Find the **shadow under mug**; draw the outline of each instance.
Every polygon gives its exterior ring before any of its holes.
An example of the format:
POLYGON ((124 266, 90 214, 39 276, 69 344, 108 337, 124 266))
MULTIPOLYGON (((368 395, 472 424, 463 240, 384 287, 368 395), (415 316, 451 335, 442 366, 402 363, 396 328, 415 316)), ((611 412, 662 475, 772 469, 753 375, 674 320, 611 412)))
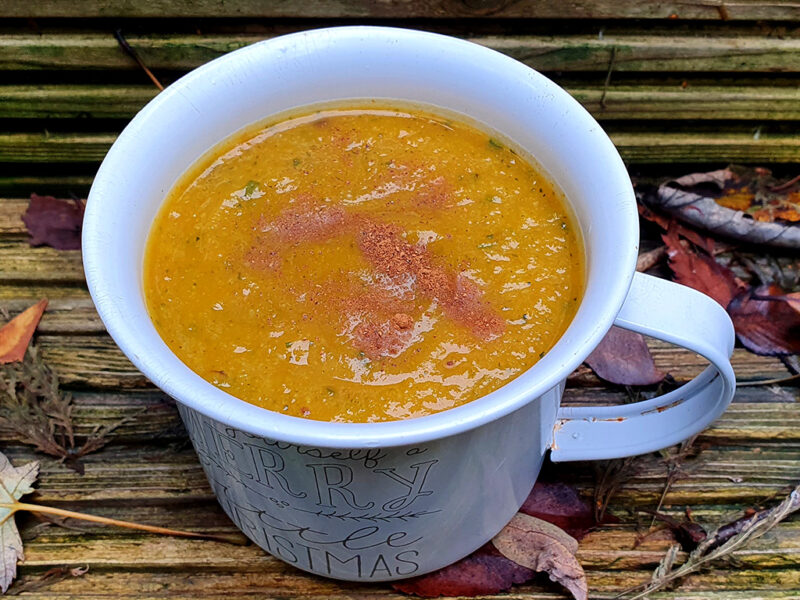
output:
POLYGON ((455 562, 492 538, 510 519, 528 495, 548 450, 553 461, 603 459, 645 453, 679 442, 702 430, 724 411, 734 393, 735 380, 729 360, 735 338, 726 312, 710 298, 680 285, 635 273, 639 234, 636 204, 628 174, 612 143, 588 113, 560 87, 516 60, 469 42, 430 33, 382 27, 343 27, 302 32, 265 41, 225 55, 186 75, 151 101, 121 133, 97 173, 87 204, 83 233, 84 266, 91 295, 109 332, 132 363, 175 400, 212 487, 226 513, 258 546, 306 571, 345 580, 380 581, 419 575, 455 562), (400 100, 457 112, 505 136, 533 157, 569 199, 587 248, 587 288, 575 318, 561 339, 536 365, 500 389, 466 405, 423 418, 388 423, 358 424, 322 423, 270 412, 238 400, 200 378, 181 362, 160 339, 147 314, 142 289, 142 265, 146 236, 163 199, 182 173, 212 147, 244 127, 295 107, 351 99, 400 100), (690 383, 664 396, 623 406, 560 408, 565 379, 599 343, 612 324, 683 346, 707 358, 711 365, 690 383))

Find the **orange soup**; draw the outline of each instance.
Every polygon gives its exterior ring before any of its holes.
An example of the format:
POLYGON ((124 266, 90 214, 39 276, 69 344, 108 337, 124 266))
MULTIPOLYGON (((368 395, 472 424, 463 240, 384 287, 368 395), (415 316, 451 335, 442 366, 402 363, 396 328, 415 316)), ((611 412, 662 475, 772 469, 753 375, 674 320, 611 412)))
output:
POLYGON ((286 119, 226 142, 188 173, 168 195, 148 237, 143 286, 151 319, 164 341, 185 364, 212 384, 238 398, 279 413, 325 421, 368 422, 415 418, 458 406, 492 392, 535 364, 558 340, 574 316, 583 291, 585 251, 562 193, 529 161, 496 136, 455 119, 415 109, 372 107, 328 109, 286 119))

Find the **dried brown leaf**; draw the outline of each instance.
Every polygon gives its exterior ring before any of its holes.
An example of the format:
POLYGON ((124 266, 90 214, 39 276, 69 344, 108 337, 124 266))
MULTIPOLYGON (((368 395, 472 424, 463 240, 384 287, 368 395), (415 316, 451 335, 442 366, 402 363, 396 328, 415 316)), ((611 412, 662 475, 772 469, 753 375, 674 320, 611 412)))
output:
POLYGON ((668 249, 669 265, 677 282, 697 290, 709 296, 725 307, 730 303, 731 299, 745 287, 730 269, 721 265, 709 255, 698 253, 682 245, 677 230, 671 228, 662 237, 668 249))
POLYGON ((492 541, 493 545, 505 556, 514 562, 535 571, 547 573, 551 580, 564 586, 576 600, 585 600, 588 596, 588 587, 583 569, 575 557, 578 547, 578 542, 559 528, 542 520, 518 512, 492 541))
POLYGON ((33 484, 38 476, 39 462, 30 462, 19 468, 14 467, 4 454, 0 453, 0 504, 5 505, 0 507, 0 589, 4 594, 16 576, 18 561, 24 561, 24 554, 22 542, 14 520, 14 514, 15 510, 9 507, 24 495, 33 491, 33 484))
POLYGON ((494 594, 510 589, 512 585, 525 583, 535 575, 534 571, 515 563, 502 555, 490 542, 471 554, 451 565, 429 574, 392 583, 393 588, 404 593, 428 598, 442 596, 474 596, 494 594))
MULTIPOLYGON (((637 206, 641 217, 658 225, 665 231, 673 231, 679 236, 689 241, 699 248, 705 251, 708 255, 712 256, 716 254, 716 244, 714 239, 680 223, 673 217, 652 211, 640 202, 637 206)), ((649 197, 642 194, 642 198, 649 197)))
POLYGON ((110 433, 128 420, 124 419, 108 425, 95 428, 82 444, 77 444, 74 433, 72 396, 60 392, 57 376, 41 358, 35 345, 31 345, 21 362, 0 365, 0 423, 10 431, 18 441, 33 446, 36 450, 60 459, 70 468, 82 474, 83 468, 80 458, 105 446, 110 433))
POLYGON ((31 306, 0 328, 0 364, 22 361, 29 343, 48 304, 47 299, 43 299, 31 306))
POLYGON ((665 374, 657 369, 644 337, 640 334, 614 326, 609 331, 594 351, 589 355, 585 361, 600 378, 619 385, 652 385, 664 380, 665 374))
POLYGON ((537 481, 529 495, 521 507, 520 512, 548 522, 560 528, 579 541, 592 529, 598 525, 592 505, 580 495, 574 487, 560 482, 553 482, 537 481))
POLYGON ((727 307, 735 328, 738 339, 749 350, 757 354, 770 356, 800 353, 800 313, 787 302, 779 299, 787 296, 781 288, 775 285, 768 285, 745 291, 736 296, 727 307), (763 298, 779 298, 777 300, 763 298))
POLYGON ((71 577, 80 577, 86 574, 89 570, 89 566, 81 567, 71 567, 61 566, 49 569, 36 579, 25 582, 20 585, 19 582, 8 591, 9 596, 38 591, 46 588, 58 582, 71 577))
POLYGON ((40 196, 32 193, 28 208, 22 216, 30 237, 29 242, 31 246, 39 246, 46 245, 61 250, 75 250, 81 248, 81 230, 85 206, 83 201, 71 199, 58 199, 51 196, 40 196))

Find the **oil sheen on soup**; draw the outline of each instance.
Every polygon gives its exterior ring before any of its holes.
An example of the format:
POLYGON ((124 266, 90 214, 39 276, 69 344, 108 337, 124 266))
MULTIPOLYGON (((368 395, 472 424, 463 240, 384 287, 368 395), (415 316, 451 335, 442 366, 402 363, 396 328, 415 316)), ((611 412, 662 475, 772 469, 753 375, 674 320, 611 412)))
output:
POLYGON ((162 339, 183 362, 209 382, 239 399, 283 414, 333 422, 370 422, 415 418, 459 406, 494 391, 532 366, 553 346, 573 318, 584 287, 584 250, 563 196, 533 165, 496 137, 458 120, 416 109, 372 107, 322 110, 291 118, 231 140, 199 164, 171 191, 152 227, 147 244, 144 288, 149 313, 162 339))

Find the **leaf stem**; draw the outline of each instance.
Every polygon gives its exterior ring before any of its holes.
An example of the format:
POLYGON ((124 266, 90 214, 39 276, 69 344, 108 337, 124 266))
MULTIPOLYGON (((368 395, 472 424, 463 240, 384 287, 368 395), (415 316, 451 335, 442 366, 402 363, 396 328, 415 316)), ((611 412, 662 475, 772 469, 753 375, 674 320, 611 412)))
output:
POLYGON ((206 534, 183 531, 125 521, 52 507, 28 503, 14 502, 12 503, 0 503, 0 508, 8 509, 12 513, 20 511, 49 514, 70 518, 94 522, 158 534, 189 538, 204 539, 240 545, 245 545, 249 542, 240 534, 206 534))

